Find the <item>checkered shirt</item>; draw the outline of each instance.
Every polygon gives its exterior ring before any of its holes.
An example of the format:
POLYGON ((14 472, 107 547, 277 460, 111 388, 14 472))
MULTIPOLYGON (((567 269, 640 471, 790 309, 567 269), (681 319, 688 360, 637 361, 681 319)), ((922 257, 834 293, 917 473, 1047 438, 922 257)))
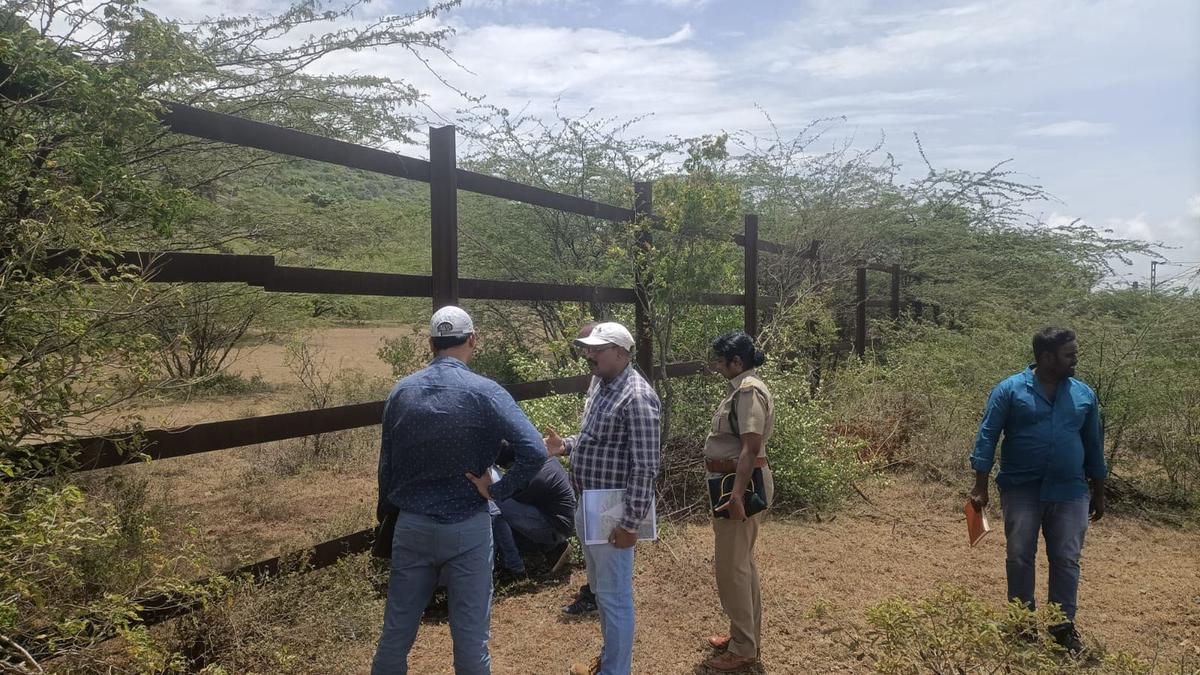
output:
POLYGON ((647 515, 652 502, 660 460, 661 406, 659 398, 651 385, 630 366, 610 382, 593 382, 579 434, 564 439, 571 461, 571 483, 576 492, 593 489, 625 489, 624 513, 619 525, 626 530, 635 531, 647 515))

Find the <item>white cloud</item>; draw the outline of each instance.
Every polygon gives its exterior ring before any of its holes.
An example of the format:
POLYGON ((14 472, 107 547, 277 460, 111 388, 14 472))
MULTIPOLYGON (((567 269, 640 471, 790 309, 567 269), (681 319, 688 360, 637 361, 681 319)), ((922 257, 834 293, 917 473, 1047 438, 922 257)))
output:
POLYGON ((1110 218, 1105 221, 1104 228, 1113 230, 1113 233, 1123 237, 1151 241, 1162 239, 1161 233, 1155 230, 1164 228, 1156 228, 1150 221, 1145 213, 1140 213, 1130 218, 1110 218))
POLYGON ((1187 200, 1187 212, 1190 217, 1200 219, 1200 194, 1196 194, 1187 200))
MULTIPOLYGON (((959 74, 1013 69, 1016 65, 1009 54, 1021 46, 1047 35, 1051 28, 1041 15, 1046 13, 1027 3, 981 4, 929 13, 914 12, 893 17, 875 17, 869 22, 845 16, 840 22, 825 20, 832 25, 842 26, 842 32, 852 32, 846 25, 893 24, 892 28, 882 35, 875 31, 854 31, 864 33, 858 43, 837 45, 811 50, 800 64, 805 71, 818 77, 835 80, 877 76, 921 70, 939 70, 959 74)), ((804 24, 798 23, 792 28, 803 32, 804 24)))
POLYGON ((678 10, 685 9, 695 9, 703 6, 709 4, 710 0, 625 0, 625 4, 651 4, 678 10))
POLYGON ((1116 129, 1112 124, 1106 123, 1091 122, 1082 120, 1072 120, 1048 124, 1028 129, 1018 132, 1018 136, 1050 138, 1081 138, 1105 136, 1113 133, 1116 129))

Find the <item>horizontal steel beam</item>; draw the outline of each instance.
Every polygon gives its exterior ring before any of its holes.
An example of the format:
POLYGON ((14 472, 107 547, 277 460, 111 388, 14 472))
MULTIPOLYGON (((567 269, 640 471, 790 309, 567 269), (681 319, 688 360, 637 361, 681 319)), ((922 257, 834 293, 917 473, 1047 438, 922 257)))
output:
MULTIPOLYGON (((379 424, 382 418, 384 400, 365 403, 204 423, 173 428, 147 430, 136 436, 126 433, 105 435, 73 440, 67 443, 75 451, 78 471, 94 470, 128 463, 133 450, 142 453, 152 460, 157 460, 371 426, 379 424)), ((578 376, 504 385, 517 401, 586 391, 591 376, 578 376)), ((701 362, 685 362, 666 366, 667 378, 705 372, 701 362)), ((29 446, 32 453, 56 451, 62 444, 53 442, 29 446)))

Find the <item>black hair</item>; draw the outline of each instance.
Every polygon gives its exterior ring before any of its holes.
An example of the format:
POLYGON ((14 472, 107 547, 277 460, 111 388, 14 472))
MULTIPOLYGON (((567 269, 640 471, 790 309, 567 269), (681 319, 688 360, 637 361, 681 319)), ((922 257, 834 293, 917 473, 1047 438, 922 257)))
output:
POLYGON ((1060 347, 1076 339, 1076 333, 1069 329, 1053 327, 1046 327, 1034 334, 1032 341, 1035 362, 1037 362, 1041 354, 1046 353, 1056 354, 1060 347))
POLYGON ((739 357, 745 370, 765 364, 766 356, 762 351, 756 349, 752 338, 743 332, 735 331, 718 336, 712 341, 712 352, 727 362, 731 361, 735 357, 739 357))
POLYGON ((461 336, 447 336, 431 337, 431 342, 433 351, 437 352, 456 347, 465 344, 468 340, 471 334, 461 336))

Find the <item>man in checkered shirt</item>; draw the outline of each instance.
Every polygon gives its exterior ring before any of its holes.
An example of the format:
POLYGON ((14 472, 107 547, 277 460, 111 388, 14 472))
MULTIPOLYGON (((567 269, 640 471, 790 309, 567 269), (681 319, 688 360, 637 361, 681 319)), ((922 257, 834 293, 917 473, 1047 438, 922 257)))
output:
MULTIPOLYGON (((564 439, 551 430, 545 442, 551 455, 571 455, 571 482, 577 492, 599 489, 624 489, 623 516, 605 544, 582 545, 588 574, 600 611, 604 645, 601 655, 590 665, 577 664, 569 671, 574 675, 630 675, 635 622, 632 590, 634 551, 638 528, 651 509, 660 458, 661 403, 652 386, 632 367, 630 354, 634 341, 628 330, 619 323, 597 323, 589 336, 577 339, 574 344, 599 382, 589 399, 579 433, 564 439)), ((576 530, 583 533, 583 499, 576 511, 576 530)))

